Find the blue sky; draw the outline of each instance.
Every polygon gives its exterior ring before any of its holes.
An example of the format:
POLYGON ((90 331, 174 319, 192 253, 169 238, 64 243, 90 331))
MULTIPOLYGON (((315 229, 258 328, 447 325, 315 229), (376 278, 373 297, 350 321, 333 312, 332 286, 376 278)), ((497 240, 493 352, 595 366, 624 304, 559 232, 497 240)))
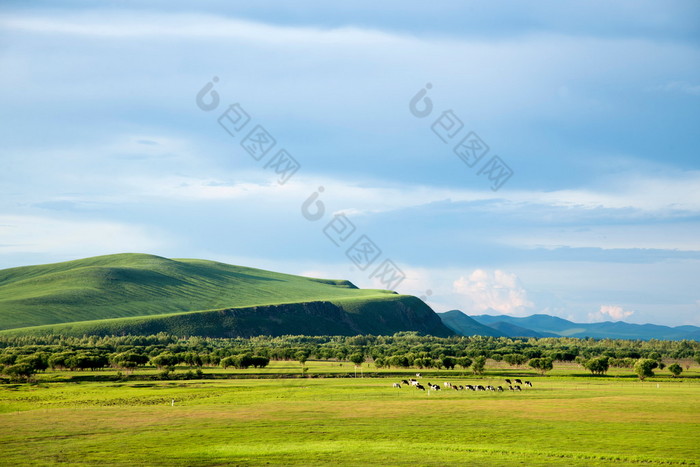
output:
MULTIPOLYGON (((700 323, 700 21, 698 2, 439 2, 352 2, 341 6, 327 2, 145 2, 8 2, 0 6, 0 165, 0 268, 123 252, 145 252, 171 257, 198 257, 298 274, 349 279, 363 287, 384 287, 381 265, 400 269, 397 291, 422 296, 437 312, 458 308, 470 314, 503 313, 519 316, 543 312, 579 321, 619 320, 675 325, 700 323), (455 145, 472 131, 488 146, 488 152, 470 168, 454 153, 455 145), (259 124, 277 143, 257 161, 242 147, 243 139, 259 124), (228 134, 217 121, 236 103, 250 118, 238 133, 228 134), (513 174, 495 191, 486 167, 497 155, 513 174), (432 113, 419 119, 409 110, 409 103, 427 84, 432 113), (355 265, 348 250, 368 239, 380 251, 355 265), (213 110, 201 110, 195 97, 210 82, 219 99, 213 110), (282 148, 297 162, 297 171, 275 174, 273 162, 282 148), (317 220, 308 214, 323 204, 317 220)), ((202 103, 212 102, 212 93, 203 91, 202 103)))

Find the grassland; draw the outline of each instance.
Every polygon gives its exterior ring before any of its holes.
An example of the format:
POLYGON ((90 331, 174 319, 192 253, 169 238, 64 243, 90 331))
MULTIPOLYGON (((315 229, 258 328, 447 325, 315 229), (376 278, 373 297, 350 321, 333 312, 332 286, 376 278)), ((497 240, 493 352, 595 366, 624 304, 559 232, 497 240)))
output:
MULTIPOLYGON (((273 362, 266 370, 204 370, 240 378, 181 381, 65 382, 65 378, 114 375, 108 371, 79 373, 59 372, 39 376, 44 381, 33 385, 6 385, 0 388, 0 436, 3 465, 42 465, 64 462, 76 465, 246 465, 250 464, 445 465, 449 463, 473 463, 481 465, 609 465, 674 464, 697 465, 700 461, 700 370, 692 367, 681 379, 658 378, 640 383, 625 370, 616 370, 608 377, 588 377, 571 367, 558 367, 550 376, 538 376, 525 370, 491 368, 482 378, 458 371, 424 372, 422 381, 502 385, 503 377, 525 375, 535 386, 522 392, 419 391, 412 388, 393 389, 390 384, 410 374, 364 366, 365 378, 346 377, 355 373, 353 365, 333 362, 308 362, 308 378, 280 377, 299 374, 300 366, 294 362, 273 362)), ((156 370, 140 370, 138 376, 145 379, 156 370)))
POLYGON ((243 307, 336 298, 378 295, 379 291, 358 289, 347 281, 320 280, 203 260, 189 259, 174 260, 145 254, 118 254, 45 265, 0 270, 0 329, 5 329, 70 322, 218 309, 226 307, 243 307))

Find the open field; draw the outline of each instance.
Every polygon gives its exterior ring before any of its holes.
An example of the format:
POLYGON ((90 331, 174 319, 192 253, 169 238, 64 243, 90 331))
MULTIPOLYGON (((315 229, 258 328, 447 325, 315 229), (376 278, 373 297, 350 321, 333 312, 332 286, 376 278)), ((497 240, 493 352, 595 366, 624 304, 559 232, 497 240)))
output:
MULTIPOLYGON (((402 375, 359 378, 274 378, 300 368, 293 362, 275 362, 257 378, 249 371, 246 379, 167 381, 59 382, 68 373, 73 377, 109 376, 112 372, 58 372, 41 375, 38 385, 0 385, 0 435, 3 465, 49 464, 63 461, 73 464, 211 465, 234 464, 399 464, 442 465, 463 462, 491 465, 597 465, 682 464, 700 464, 700 383, 695 366, 688 373, 689 378, 658 378, 642 383, 622 372, 618 376, 600 378, 566 375, 565 367, 544 378, 521 371, 535 386, 520 393, 507 391, 503 393, 443 390, 429 393, 410 388, 395 389, 390 386, 402 375)), ((481 378, 455 371, 425 372, 421 381, 503 385, 503 372, 495 369, 481 378)), ((354 373, 353 365, 327 362, 309 362, 309 374, 327 376, 354 373)), ((155 370, 140 370, 137 375, 155 374, 155 370)), ((241 375, 247 372, 230 370, 241 375)))

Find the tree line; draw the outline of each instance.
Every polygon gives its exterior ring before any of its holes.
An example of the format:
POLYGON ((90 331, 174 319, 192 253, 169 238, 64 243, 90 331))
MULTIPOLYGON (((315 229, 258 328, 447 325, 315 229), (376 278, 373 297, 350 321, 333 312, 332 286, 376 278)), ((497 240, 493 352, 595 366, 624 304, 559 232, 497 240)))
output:
MULTIPOLYGON (((108 367, 118 368, 127 372, 148 365, 159 369, 165 378, 178 366, 187 366, 201 375, 202 366, 243 369, 251 367, 264 368, 272 360, 296 360, 303 366, 308 359, 348 361, 356 365, 371 361, 378 368, 452 369, 457 368, 470 369, 475 374, 482 374, 487 359, 513 366, 527 365, 543 374, 552 369, 555 362, 576 362, 596 376, 605 374, 610 367, 632 368, 642 379, 653 375, 653 369, 664 369, 663 360, 685 360, 693 358, 700 363, 700 342, 682 341, 557 338, 515 338, 478 336, 442 338, 403 332, 388 336, 262 336, 247 338, 181 338, 163 333, 149 336, 68 337, 59 335, 14 337, 0 335, 0 373, 13 380, 22 380, 47 369, 96 371, 108 367)), ((667 368, 673 375, 680 375, 684 369, 676 361, 667 368)))

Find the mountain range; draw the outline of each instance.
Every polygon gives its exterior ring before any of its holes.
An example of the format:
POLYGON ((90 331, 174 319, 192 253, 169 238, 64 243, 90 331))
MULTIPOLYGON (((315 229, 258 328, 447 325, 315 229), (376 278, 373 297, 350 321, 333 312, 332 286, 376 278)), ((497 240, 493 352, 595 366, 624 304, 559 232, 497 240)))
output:
POLYGON ((558 337, 630 339, 691 340, 700 340, 700 327, 690 325, 673 327, 650 324, 636 324, 621 322, 576 323, 565 319, 544 314, 536 314, 525 317, 514 317, 506 315, 478 315, 468 316, 457 309, 452 311, 440 314, 443 323, 457 333, 465 335, 470 332, 482 335, 492 335, 512 337, 558 337), (484 331, 480 326, 488 327, 490 331, 484 331))

